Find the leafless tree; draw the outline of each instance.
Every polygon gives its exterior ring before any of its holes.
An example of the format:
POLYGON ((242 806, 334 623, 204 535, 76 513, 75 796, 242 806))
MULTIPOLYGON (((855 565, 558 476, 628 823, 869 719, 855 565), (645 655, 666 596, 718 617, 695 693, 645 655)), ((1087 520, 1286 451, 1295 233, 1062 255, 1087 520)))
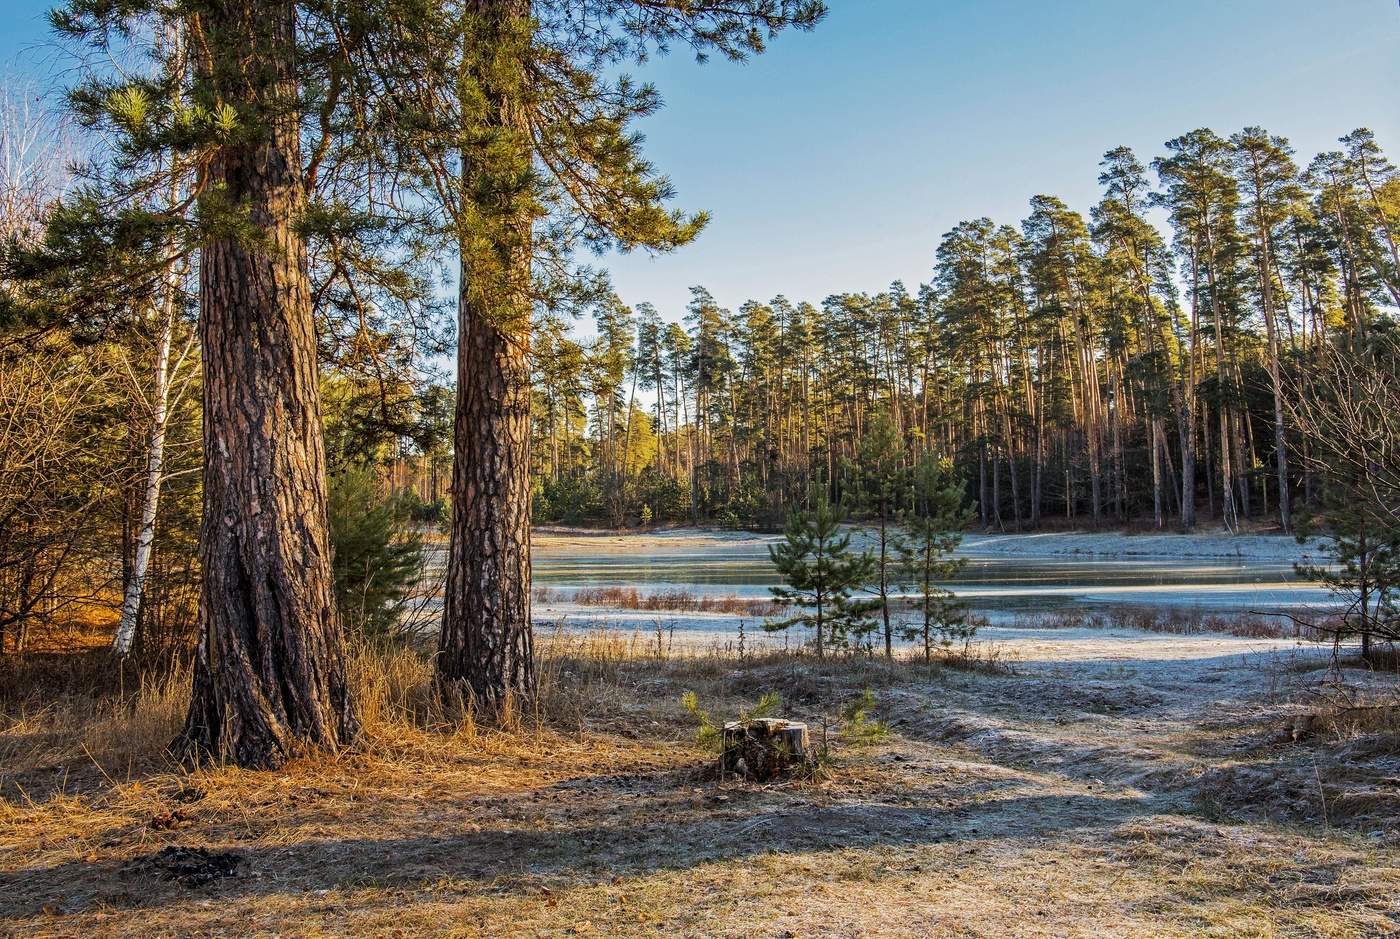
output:
POLYGON ((1332 624, 1309 624, 1327 631, 1361 636, 1363 656, 1370 657, 1372 637, 1392 643, 1400 639, 1400 606, 1396 594, 1400 587, 1400 338, 1387 333, 1350 337, 1318 349, 1315 363, 1295 382, 1288 399, 1289 414, 1307 444, 1303 451, 1311 472, 1323 482, 1324 491, 1309 526, 1332 538, 1327 549, 1333 565, 1310 568, 1308 572, 1325 582, 1343 605, 1340 615, 1332 617, 1332 624))
POLYGON ((6 76, 0 82, 0 240, 19 239, 28 242, 38 237, 49 208, 70 183, 71 148, 59 120, 49 111, 31 83, 6 76))

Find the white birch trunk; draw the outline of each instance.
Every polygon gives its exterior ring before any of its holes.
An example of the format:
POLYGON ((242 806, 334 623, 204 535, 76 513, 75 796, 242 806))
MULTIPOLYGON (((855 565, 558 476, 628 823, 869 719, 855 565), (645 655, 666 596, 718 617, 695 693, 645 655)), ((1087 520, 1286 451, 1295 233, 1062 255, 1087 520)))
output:
MULTIPOLYGON (((119 623, 112 644, 113 653, 123 657, 130 653, 133 645, 152 554, 164 466, 164 448, 170 407, 171 371, 171 356, 183 270, 179 259, 171 259, 165 268, 160 301, 160 318, 154 358, 150 403, 151 421, 147 445, 146 478, 141 507, 141 519, 130 578, 126 586, 119 623)), ((174 57, 176 76, 181 83, 185 80, 185 64, 183 38, 178 29, 170 28, 163 37, 174 57)), ((174 174, 165 197, 169 206, 178 206, 182 189, 179 174, 174 174)), ((176 370, 185 357, 183 352, 175 365, 176 370)))
POLYGON ((131 573, 126 589, 119 622, 112 644, 113 652, 121 657, 130 653, 133 644, 152 553, 163 470, 163 460, 168 414, 170 380, 170 359, 175 320, 177 285, 173 276, 167 279, 155 356, 151 402, 151 421, 147 450, 146 479, 142 501, 141 519, 131 573))

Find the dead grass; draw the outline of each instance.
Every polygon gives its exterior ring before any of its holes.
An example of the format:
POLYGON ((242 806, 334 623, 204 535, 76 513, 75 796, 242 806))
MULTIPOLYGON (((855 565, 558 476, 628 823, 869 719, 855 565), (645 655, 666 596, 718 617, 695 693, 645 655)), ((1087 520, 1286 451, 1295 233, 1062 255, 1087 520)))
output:
MULTIPOLYGON (((25 696, 8 700, 0 711, 0 799, 7 795, 31 772, 51 766, 78 771, 95 770, 103 775, 128 778, 163 761, 163 751, 179 730, 188 702, 189 672, 178 666, 162 676, 128 677, 134 688, 103 688, 96 693, 70 687, 45 694, 31 688, 25 696)), ((18 684, 12 669, 11 680, 18 684)))
MULTIPOLYGON (((183 717, 184 675, 117 693, 106 685, 85 704, 77 687, 44 707, 18 695, 4 700, 0 760, 9 780, 0 796, 0 932, 36 936, 258 935, 983 936, 1369 936, 1400 929, 1400 832, 1380 838, 1265 818, 1203 817, 1182 808, 1176 792, 1114 782, 1097 765, 1054 756, 1049 736, 1038 749, 997 747, 989 734, 1091 722, 1104 741, 1135 740, 1149 711, 1084 715, 1075 696, 1050 694, 1056 681, 1072 691, 1075 678, 1028 677, 978 665, 766 652, 740 658, 720 647, 673 650, 645 635, 602 629, 539 636, 540 699, 490 726, 432 696, 430 657, 411 649, 354 652, 349 671, 367 733, 357 749, 261 773, 218 767, 187 774, 161 761, 160 749, 183 717), (836 758, 820 776, 765 786, 712 780, 679 697, 689 689, 718 717, 748 707, 769 691, 828 740, 836 758), (168 845, 205 846, 239 855, 236 875, 197 889, 138 873, 168 845), (866 747, 842 745, 840 711, 868 688, 891 735, 866 747), (930 725, 956 712, 983 723, 952 740, 930 725)), ((1373 729, 1337 731, 1336 744, 1369 739, 1373 729)))
POLYGON ((1293 742, 1316 741, 1324 744, 1348 746, 1362 745, 1371 753, 1390 753, 1400 755, 1400 692, 1393 688, 1357 688, 1342 684, 1338 686, 1325 687, 1315 694, 1305 710, 1292 719, 1288 735, 1293 742))
POLYGON ((1012 621, 1013 627, 1029 629, 1130 629, 1148 632, 1178 635, 1218 634, 1246 638, 1293 638, 1308 641, 1323 641, 1330 637, 1312 628, 1276 615, 1253 613, 1218 613, 1189 608, 1116 606, 1108 609, 1093 611, 1070 609, 1018 614, 1012 621))
POLYGON ((720 595, 697 594, 687 589, 673 589, 645 592, 629 586, 602 586, 565 592, 546 587, 535 587, 534 598, 539 603, 571 602, 583 605, 629 610, 714 613, 745 616, 768 617, 780 615, 786 607, 772 600, 740 597, 734 594, 720 595))

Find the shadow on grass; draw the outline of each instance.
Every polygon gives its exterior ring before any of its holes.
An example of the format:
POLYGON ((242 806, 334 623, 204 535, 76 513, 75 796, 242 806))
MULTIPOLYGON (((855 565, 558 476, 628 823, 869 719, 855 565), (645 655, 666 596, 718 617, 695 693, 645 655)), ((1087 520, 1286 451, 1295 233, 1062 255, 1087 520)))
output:
MULTIPOLYGON (((494 894, 523 892, 549 880, 593 886, 619 875, 679 870, 766 854, 804 854, 857 849, 1032 838, 1075 830, 1108 829, 1153 810, 1145 800, 1101 795, 1031 795, 1006 793, 1014 781, 975 785, 908 786, 882 795, 890 800, 824 804, 812 801, 813 790, 733 790, 722 804, 701 796, 690 775, 672 772, 652 775, 577 778, 510 797, 443 802, 440 825, 421 821, 414 836, 325 838, 282 845, 264 843, 281 837, 275 828, 250 848, 238 844, 235 826, 200 830, 204 845, 236 851, 242 858, 237 874, 202 888, 185 888, 148 873, 160 846, 146 847, 138 854, 23 868, 0 874, 0 914, 14 922, 49 914, 81 914, 103 909, 155 910, 187 901, 266 897, 322 890, 446 886, 460 890, 490 889, 494 894)), ((320 830, 326 826, 298 816, 287 822, 320 830)), ((392 832, 393 816, 365 819, 392 832)), ((198 844, 193 831, 173 841, 198 844)))

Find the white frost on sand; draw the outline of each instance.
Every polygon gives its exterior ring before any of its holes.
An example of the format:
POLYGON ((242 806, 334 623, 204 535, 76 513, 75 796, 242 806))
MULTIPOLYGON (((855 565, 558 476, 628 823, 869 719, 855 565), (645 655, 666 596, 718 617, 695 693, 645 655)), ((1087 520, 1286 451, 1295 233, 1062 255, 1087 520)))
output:
MULTIPOLYGON (((1309 655, 1329 653, 1331 646, 1288 639, 1247 638, 1218 633, 1176 634, 1117 628, 1037 628, 993 625, 981 627, 973 644, 985 652, 993 651, 1004 660, 1030 668, 1052 668, 1075 663, 1125 663, 1154 668, 1188 667, 1201 661, 1293 650, 1309 655)), ((535 604, 536 628, 560 627, 566 630, 604 630, 642 646, 655 643, 658 630, 666 647, 697 652, 732 648, 737 644, 742 620, 746 648, 753 651, 798 646, 808 639, 811 631, 799 628, 771 633, 764 631, 761 618, 719 613, 647 611, 594 607, 564 601, 535 604)), ((896 641, 898 649, 913 649, 911 643, 896 641)))
POLYGON ((1321 544, 1315 540, 1300 545, 1293 536, 1213 533, 1180 534, 1061 533, 995 535, 971 534, 965 537, 960 554, 1029 557, 1081 556, 1107 558, 1127 558, 1242 559, 1287 562, 1319 559, 1321 544))
MULTIPOLYGON (((1192 534, 1129 534, 1109 532, 1061 532, 1028 534, 966 534, 958 553, 966 556, 1135 558, 1264 560, 1285 563, 1308 559, 1320 560, 1320 542, 1313 541, 1301 545, 1291 536, 1208 532, 1192 534)), ((535 530, 533 541, 535 553, 542 558, 556 558, 574 555, 660 555, 693 554, 743 557, 766 554, 767 546, 781 539, 777 534, 685 528, 638 532, 595 531, 578 529, 549 528, 535 530)), ((858 533, 857 543, 865 539, 858 533)))

